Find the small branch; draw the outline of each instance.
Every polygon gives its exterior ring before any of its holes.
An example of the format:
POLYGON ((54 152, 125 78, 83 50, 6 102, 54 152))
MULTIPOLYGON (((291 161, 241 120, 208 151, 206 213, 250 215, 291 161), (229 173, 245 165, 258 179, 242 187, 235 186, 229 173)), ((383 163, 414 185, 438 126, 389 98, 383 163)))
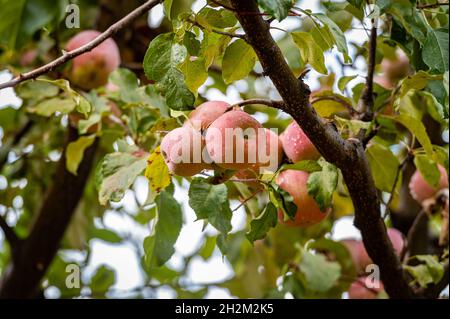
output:
POLYGON ((247 99, 249 100, 244 100, 234 104, 230 106, 230 109, 236 107, 238 107, 248 105, 259 104, 264 105, 275 108, 282 109, 282 107, 284 104, 284 102, 282 101, 278 101, 262 99, 247 99))
MULTIPOLYGON (((209 71, 211 71, 217 73, 222 74, 222 68, 214 64, 209 67, 209 71)), ((257 72, 253 70, 248 74, 254 77, 262 77, 265 76, 261 73, 257 72)))
POLYGON ((255 196, 261 192, 262 192, 262 188, 261 190, 259 190, 255 192, 247 198, 242 201, 239 205, 232 210, 232 212, 234 212, 241 208, 244 205, 249 201, 255 197, 255 196))
MULTIPOLYGON (((231 37, 232 38, 238 38, 242 39, 246 41, 246 36, 242 34, 237 34, 219 30, 213 28, 210 30, 214 33, 231 37)), ((198 27, 203 30, 205 29, 201 24, 193 20, 188 18, 186 21, 198 27)))
POLYGON ((13 251, 14 250, 15 250, 20 241, 20 240, 14 230, 11 228, 3 217, 4 216, 0 216, 0 230, 1 228, 3 232, 6 239, 9 243, 13 251))
POLYGON ((360 113, 352 107, 349 103, 337 96, 333 96, 331 95, 329 96, 321 96, 315 97, 311 100, 311 104, 314 104, 320 101, 328 100, 337 102, 344 106, 352 117, 360 113))
POLYGON ((1 155, 0 160, 0 172, 7 161, 7 157, 10 149, 11 149, 18 144, 25 135, 29 132, 33 125, 33 121, 29 120, 25 123, 25 124, 13 137, 11 142, 7 143, 4 147, 8 149, 5 150, 1 152, 4 154, 0 154, 1 155))
POLYGON ((63 53, 63 55, 49 63, 29 72, 21 74, 10 81, 0 84, 0 90, 6 88, 15 86, 27 80, 34 79, 53 70, 59 66, 82 54, 90 51, 115 34, 122 29, 130 24, 139 17, 161 2, 161 0, 149 0, 141 6, 132 11, 127 15, 112 25, 104 32, 90 42, 72 51, 63 53))
POLYGON ((377 36, 377 29, 375 20, 372 20, 372 27, 369 40, 368 49, 368 68, 366 80, 366 84, 361 96, 359 103, 358 110, 361 114, 362 119, 367 121, 371 121, 373 117, 374 98, 373 87, 373 83, 374 73, 376 61, 375 60, 376 56, 377 36))
POLYGON ((449 4, 449 2, 437 2, 433 4, 417 4, 416 8, 419 9, 423 9, 436 8, 440 6, 448 6, 449 4))
POLYGON ((411 159, 412 155, 409 151, 407 155, 399 165, 397 169, 393 184, 391 190, 389 199, 386 204, 386 209, 384 218, 390 214, 390 206, 394 198, 394 194, 396 186, 398 182, 400 175, 408 161, 411 159))

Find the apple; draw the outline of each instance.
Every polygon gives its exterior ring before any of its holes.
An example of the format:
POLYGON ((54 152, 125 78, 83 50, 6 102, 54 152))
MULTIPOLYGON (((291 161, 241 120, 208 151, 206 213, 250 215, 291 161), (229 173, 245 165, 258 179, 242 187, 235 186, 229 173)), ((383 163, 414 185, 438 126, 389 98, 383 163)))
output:
POLYGON ((304 160, 315 160, 319 159, 321 155, 316 148, 303 131, 297 123, 294 120, 285 130, 280 136, 281 143, 284 151, 288 158, 294 163, 304 160))
POLYGON ((434 197, 442 188, 447 188, 449 184, 448 181, 448 175, 446 170, 443 166, 439 164, 438 167, 440 173, 440 177, 438 186, 436 187, 431 186, 423 177, 419 170, 416 170, 411 179, 409 185, 410 192, 413 198, 417 201, 421 203, 428 199, 434 197))
POLYGON ((206 132, 205 140, 208 153, 213 162, 224 169, 237 170, 252 168, 257 164, 257 157, 258 141, 263 130, 261 124, 255 119, 245 112, 240 110, 232 110, 225 113, 212 122, 206 132))
POLYGON ((160 148, 163 156, 170 172, 179 176, 192 176, 199 173, 204 169, 208 169, 212 166, 209 161, 205 161, 203 149, 205 149, 204 140, 200 132, 190 127, 179 127, 169 132, 162 140, 160 148))
POLYGON ((329 208, 322 212, 319 207, 314 198, 308 195, 307 184, 309 173, 297 170, 283 170, 277 177, 276 182, 282 189, 286 191, 292 196, 297 207, 297 211, 294 220, 290 220, 284 221, 284 215, 281 209, 278 212, 278 217, 280 222, 289 226, 294 226, 301 227, 310 226, 318 223, 327 217, 331 209, 329 208))
POLYGON ((204 130, 209 127, 211 123, 215 121, 215 120, 226 112, 230 108, 230 104, 222 101, 210 101, 203 103, 190 113, 188 119, 183 125, 189 125, 198 130, 204 130))
POLYGON ((384 291, 384 287, 382 282, 374 279, 370 281, 370 287, 368 284, 368 277, 360 277, 353 282, 350 287, 348 291, 349 299, 377 299, 380 292, 384 291))
MULTIPOLYGON (((351 239, 345 239, 340 242, 345 245, 349 252, 356 268, 359 273, 364 272, 367 266, 373 263, 366 250, 362 241, 351 239)), ((406 246, 405 238, 401 232, 394 228, 387 229, 387 234, 397 255, 401 256, 402 253, 406 246)))
MULTIPOLYGON (((78 56, 73 59, 71 68, 69 72, 68 77, 73 84, 83 89, 88 90, 107 84, 110 73, 117 69, 121 63, 119 48, 113 39, 109 38, 99 45, 90 51, 78 56)), ((79 33, 69 40, 66 47, 67 51, 72 51, 84 45, 93 40, 101 34, 100 32, 93 30, 87 30, 79 33)))

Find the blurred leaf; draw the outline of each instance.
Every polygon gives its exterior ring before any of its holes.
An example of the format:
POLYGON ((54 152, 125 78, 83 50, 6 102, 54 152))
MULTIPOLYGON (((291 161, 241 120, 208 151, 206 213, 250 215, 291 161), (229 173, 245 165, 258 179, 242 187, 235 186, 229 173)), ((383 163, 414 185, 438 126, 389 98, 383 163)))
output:
POLYGON ((321 13, 316 13, 313 15, 325 25, 327 26, 330 33, 333 37, 334 39, 334 43, 339 51, 343 54, 345 64, 346 63, 351 63, 351 59, 349 55, 348 56, 348 51, 347 42, 344 34, 340 28, 328 17, 325 14, 321 13))
POLYGON ((390 149, 380 144, 372 143, 366 150, 367 157, 369 162, 376 187, 381 190, 387 192, 391 192, 393 188, 396 174, 400 164, 396 156, 392 153, 390 149))
POLYGON ((224 80, 227 85, 235 81, 245 78, 252 70, 256 61, 256 54, 251 46, 247 44, 244 40, 238 39, 226 48, 222 64, 222 75, 224 80))
POLYGON ((309 64, 318 72, 323 74, 327 74, 328 72, 325 65, 324 54, 323 50, 317 45, 314 39, 311 34, 304 32, 292 32, 291 35, 295 43, 299 49, 303 60, 305 64, 309 64))
POLYGON ((422 262, 421 264, 414 266, 408 265, 404 265, 405 269, 415 280, 422 288, 426 288, 428 285, 433 283, 436 284, 441 280, 444 274, 444 268, 442 264, 438 260, 436 256, 428 255, 418 255, 412 257, 422 262))
POLYGON ((110 267, 105 265, 101 265, 96 271, 92 278, 89 286, 93 297, 96 298, 103 297, 114 284, 116 280, 116 276, 115 271, 110 268, 110 267))
POLYGON ((319 164, 323 167, 321 171, 311 173, 308 178, 307 185, 308 192, 315 200, 319 206, 321 211, 325 211, 325 209, 331 206, 332 202, 333 193, 337 187, 338 177, 338 172, 337 168, 333 165, 324 161, 319 164))
POLYGON ((441 175, 437 165, 434 161, 429 159, 427 156, 419 155, 415 155, 414 159, 414 163, 416 167, 420 172, 420 173, 424 179, 425 179, 428 184, 436 188, 437 188, 439 184, 440 176, 441 175))
POLYGON ((204 260, 208 260, 212 255, 216 246, 216 237, 209 237, 209 236, 205 239, 203 247, 200 249, 199 254, 204 260))
POLYGON ((69 98, 64 98, 54 97, 56 98, 51 98, 43 101, 32 107, 29 107, 28 110, 30 113, 34 113, 43 116, 48 117, 58 112, 62 114, 67 114, 73 111, 77 107, 76 103, 73 99, 69 98))
POLYGON ((309 173, 318 171, 322 170, 322 168, 320 164, 316 161, 310 160, 303 160, 293 164, 283 164, 280 170, 285 170, 289 169, 294 170, 299 170, 304 171, 309 173))
POLYGON ((258 0, 258 3, 263 10, 270 14, 274 17, 279 21, 283 20, 284 19, 288 16, 289 11, 293 5, 293 1, 289 0, 258 0))
POLYGON ((180 205, 170 193, 166 191, 163 191, 154 199, 158 209, 158 218, 151 235, 144 239, 145 266, 150 269, 161 266, 168 261, 175 251, 174 246, 178 238, 182 225, 182 210, 180 205))
POLYGON ((198 178, 194 178, 191 183, 189 190, 189 204, 195 212, 198 219, 207 219, 209 223, 222 233, 227 234, 231 229, 231 221, 232 213, 229 206, 227 187, 223 184, 213 185, 206 183, 204 179, 198 178))
POLYGON ((207 28, 214 27, 224 29, 222 28, 233 27, 237 22, 236 18, 231 11, 224 9, 219 9, 217 10, 209 7, 205 7, 201 10, 200 10, 196 17, 197 22, 198 22, 203 26, 207 28))
POLYGON ((196 38, 196 36, 193 32, 187 31, 186 31, 184 35, 183 43, 184 45, 187 49, 188 53, 192 56, 196 56, 199 54, 200 48, 200 40, 199 42, 196 38))
POLYGON ((299 266, 300 272, 305 275, 305 279, 308 289, 319 292, 325 292, 331 289, 335 285, 341 274, 341 267, 339 263, 326 260, 325 256, 318 254, 313 254, 307 251, 302 252, 301 260, 299 266))
POLYGON ((77 176, 77 169, 83 158, 84 152, 88 147, 92 145, 95 140, 96 136, 94 135, 87 136, 80 136, 77 141, 71 142, 67 147, 66 154, 66 167, 68 171, 77 176))
POLYGON ((338 83, 338 87, 341 92, 345 92, 344 91, 349 82, 358 77, 356 76, 358 75, 353 75, 349 76, 344 76, 339 79, 338 83))
POLYGON ((406 95, 409 91, 413 89, 417 90, 421 90, 426 87, 429 81, 432 80, 437 80, 442 79, 442 76, 434 75, 425 72, 421 70, 420 71, 416 73, 412 76, 406 78, 402 83, 400 92, 400 96, 402 97, 406 95))
POLYGON ((275 227, 277 223, 277 209, 272 203, 268 203, 265 209, 261 214, 261 215, 251 221, 250 226, 250 231, 246 235, 247 239, 252 243, 256 240, 263 239, 271 228, 275 227))
POLYGON ((145 175, 149 181, 149 186, 152 191, 158 193, 163 190, 171 184, 171 180, 168 168, 161 153, 159 145, 152 154, 151 153, 147 160, 147 165, 145 171, 145 175))
POLYGON ((121 243, 123 238, 116 233, 111 230, 107 229, 101 228, 92 227, 89 234, 91 238, 94 238, 102 240, 109 243, 116 244, 121 243))

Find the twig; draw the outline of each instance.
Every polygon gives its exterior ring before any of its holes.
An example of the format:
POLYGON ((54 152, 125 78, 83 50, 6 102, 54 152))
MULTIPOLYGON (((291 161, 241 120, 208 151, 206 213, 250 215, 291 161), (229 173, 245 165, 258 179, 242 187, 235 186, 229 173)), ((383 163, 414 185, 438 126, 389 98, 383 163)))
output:
POLYGON ((419 9, 436 8, 440 6, 448 6, 449 4, 449 2, 437 2, 433 4, 417 4, 416 8, 419 9))
MULTIPOLYGON (((210 71, 222 74, 222 68, 214 64, 209 67, 209 71, 210 71)), ((251 71, 250 71, 249 75, 256 77, 262 77, 265 76, 261 73, 257 72, 253 70, 251 71)))
POLYGON ((396 186, 398 182, 400 175, 403 170, 405 166, 412 156, 410 152, 409 151, 407 155, 399 165, 397 169, 393 184, 391 190, 390 196, 386 204, 386 208, 384 218, 386 218, 390 213, 390 206, 394 198, 394 194, 396 186))
POLYGON ((127 26, 139 17, 161 2, 163 0, 149 0, 141 6, 132 11, 127 15, 112 25, 92 41, 72 51, 63 53, 63 55, 49 63, 29 72, 21 74, 10 81, 0 84, 0 90, 6 88, 15 86, 24 81, 37 78, 39 76, 47 73, 53 70, 59 66, 82 54, 90 51, 115 34, 120 30, 127 26))
POLYGON ((239 205, 232 210, 232 212, 235 212, 236 211, 244 205, 258 194, 263 191, 261 190, 263 189, 259 190, 255 192, 247 198, 242 201, 239 205))
POLYGON ((333 96, 332 95, 328 96, 321 96, 315 97, 311 100, 311 104, 314 104, 320 101, 328 100, 337 102, 344 106, 352 117, 359 113, 358 111, 353 108, 350 104, 341 98, 337 96, 333 96))
POLYGON ((248 105, 259 104, 269 106, 275 108, 279 108, 285 103, 282 101, 278 101, 262 99, 247 99, 249 100, 244 100, 234 104, 229 107, 230 109, 235 107, 248 105))
MULTIPOLYGON (((232 38, 238 38, 242 39, 246 41, 246 38, 244 34, 237 34, 219 30, 214 28, 212 28, 211 31, 218 34, 228 36, 232 38)), ((193 20, 188 18, 186 21, 202 29, 205 29, 201 24, 193 20)))

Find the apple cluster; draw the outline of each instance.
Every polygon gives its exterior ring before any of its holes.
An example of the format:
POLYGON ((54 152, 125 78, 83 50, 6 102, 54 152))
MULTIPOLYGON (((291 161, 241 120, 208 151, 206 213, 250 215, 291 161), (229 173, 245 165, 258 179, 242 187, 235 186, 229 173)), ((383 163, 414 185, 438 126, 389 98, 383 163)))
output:
MULTIPOLYGON (((196 175, 204 170, 226 171, 232 171, 236 178, 247 183, 250 188, 257 191, 263 188, 258 179, 260 174, 267 171, 275 172, 285 157, 294 163, 304 160, 318 160, 321 155, 297 123, 293 121, 280 136, 272 130, 265 128, 253 117, 239 108, 222 101, 208 101, 198 106, 189 116, 182 126, 171 131, 161 140, 161 152, 171 173, 184 177, 196 175)), ((302 171, 288 169, 283 171, 277 176, 276 183, 291 195, 297 207, 296 219, 285 221, 281 209, 279 215, 280 222, 289 226, 308 226, 318 223, 326 217, 329 211, 322 212, 313 197, 308 194, 307 184, 309 173, 302 171)))

